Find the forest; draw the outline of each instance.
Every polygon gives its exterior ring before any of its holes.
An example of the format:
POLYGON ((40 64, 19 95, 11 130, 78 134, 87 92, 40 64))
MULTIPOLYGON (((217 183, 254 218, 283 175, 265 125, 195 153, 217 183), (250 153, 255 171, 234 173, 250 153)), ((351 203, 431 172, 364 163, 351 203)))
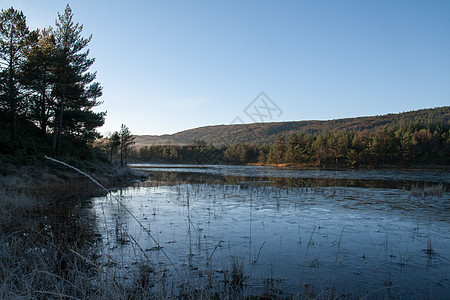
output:
POLYGON ((447 123, 422 123, 418 121, 400 121, 380 129, 372 130, 365 129, 360 131, 350 130, 342 130, 337 132, 305 133, 301 132, 285 135, 279 134, 273 143, 269 144, 245 143, 236 143, 229 146, 213 146, 199 140, 190 146, 176 146, 172 145, 160 146, 145 146, 130 152, 130 159, 141 162, 162 162, 185 163, 214 164, 218 163, 231 164, 247 164, 252 163, 281 165, 286 164, 290 165, 324 167, 368 167, 391 166, 424 165, 439 165, 446 166, 450 165, 450 129, 447 123))
POLYGON ((240 124, 205 126, 182 131, 176 133, 157 136, 153 135, 140 135, 136 136, 136 147, 147 145, 191 145, 193 141, 201 141, 218 146, 229 146, 237 143, 256 144, 260 145, 271 144, 275 141, 278 135, 281 134, 286 137, 293 134, 302 133, 318 134, 323 133, 335 133, 341 131, 346 131, 357 132, 365 130, 374 131, 387 127, 398 126, 405 124, 420 125, 421 128, 437 125, 443 128, 449 125, 450 119, 450 106, 444 106, 440 107, 420 109, 416 110, 381 115, 346 118, 327 120, 311 120, 276 122, 267 122, 240 124))
POLYGON ((0 16, 0 161, 19 163, 44 155, 68 156, 86 159, 92 156, 92 142, 100 136, 96 129, 104 124, 105 112, 96 112, 92 109, 101 104, 102 86, 96 81, 96 73, 89 70, 96 59, 90 57, 88 46, 92 36, 82 37, 83 25, 73 22, 73 12, 68 4, 63 14, 58 13, 54 27, 30 30, 27 24, 25 15, 12 7, 1 11, 0 16))
POLYGON ((251 163, 268 164, 283 164, 328 167, 346 167, 400 165, 450 165, 450 151, 449 107, 390 115, 326 121, 312 121, 216 126, 195 129, 176 134, 194 141, 182 146, 173 145, 145 146, 129 150, 134 138, 125 124, 120 130, 99 142, 100 134, 95 130, 104 124, 106 112, 97 112, 93 109, 101 104, 102 87, 96 80, 96 72, 89 71, 96 59, 90 57, 88 45, 93 36, 82 37, 83 25, 74 22, 72 9, 67 5, 63 14, 58 13, 54 27, 31 30, 27 26, 25 14, 12 8, 1 11, 0 18, 0 161, 18 163, 33 160, 44 155, 63 156, 85 160, 94 157, 93 146, 106 153, 110 161, 117 155, 122 166, 126 161, 216 164, 247 164, 251 163), (199 135, 205 138, 193 139, 199 135))

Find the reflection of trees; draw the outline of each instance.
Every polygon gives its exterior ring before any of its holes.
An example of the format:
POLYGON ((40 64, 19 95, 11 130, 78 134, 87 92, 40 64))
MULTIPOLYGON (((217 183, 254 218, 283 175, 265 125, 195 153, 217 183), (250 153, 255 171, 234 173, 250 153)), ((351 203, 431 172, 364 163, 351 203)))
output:
POLYGON ((138 184, 143 187, 163 185, 192 184, 213 184, 238 185, 244 188, 252 186, 271 186, 280 188, 321 187, 335 187, 333 186, 348 187, 377 188, 388 188, 401 189, 410 187, 415 183, 407 180, 383 180, 353 179, 331 178, 294 178, 268 177, 264 176, 256 177, 252 177, 228 175, 224 176, 215 174, 210 174, 190 172, 168 172, 163 171, 159 172, 153 172, 151 179, 138 184))

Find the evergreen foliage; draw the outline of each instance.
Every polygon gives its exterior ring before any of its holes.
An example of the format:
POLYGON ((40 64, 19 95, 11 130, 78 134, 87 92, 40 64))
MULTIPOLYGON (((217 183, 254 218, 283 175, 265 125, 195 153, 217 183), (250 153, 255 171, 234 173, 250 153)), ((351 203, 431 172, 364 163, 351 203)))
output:
POLYGON ((286 164, 291 165, 325 167, 367 167, 388 166, 435 165, 450 166, 450 127, 441 124, 413 122, 407 123, 402 122, 397 124, 373 131, 366 130, 358 131, 352 131, 344 130, 336 132, 326 132, 315 134, 298 132, 288 136, 278 135, 273 143, 264 145, 248 143, 237 143, 230 146, 215 147, 211 145, 191 146, 145 146, 131 153, 131 158, 138 161, 169 162, 210 164, 212 155, 200 155, 204 153, 215 153, 215 157, 219 156, 224 158, 217 162, 237 164, 256 163, 282 165, 286 164))
MULTIPOLYGON (((118 138, 118 143, 120 154, 120 162, 121 166, 125 166, 123 165, 126 164, 126 160, 128 155, 128 153, 130 146, 134 144, 134 138, 129 129, 125 124, 122 124, 120 130, 118 134, 119 140, 118 138)), ((117 138, 114 134, 112 137, 112 143, 116 142, 117 144, 117 138)))
POLYGON ((51 155, 67 155, 87 159, 91 154, 91 146, 94 140, 100 136, 95 129, 103 125, 105 112, 96 113, 92 109, 102 103, 97 100, 102 94, 102 89, 99 83, 95 81, 96 73, 88 72, 95 60, 89 57, 87 46, 91 39, 82 37, 83 26, 74 22, 71 7, 67 5, 63 14, 58 13, 55 28, 48 27, 30 32, 23 14, 12 7, 1 11, 0 18, 0 160, 20 160, 30 156, 46 154, 51 155))
POLYGON ((294 134, 301 133, 317 135, 324 132, 335 133, 342 131, 346 131, 357 132, 367 130, 371 132, 382 129, 386 127, 396 126, 400 127, 406 124, 437 125, 447 126, 450 122, 450 106, 446 106, 435 108, 423 109, 395 114, 389 114, 377 116, 360 117, 321 121, 314 120, 307 121, 272 122, 241 124, 209 126, 191 129, 169 135, 157 136, 136 136, 136 144, 147 145, 157 144, 160 145, 170 142, 173 144, 193 144, 193 141, 202 140, 208 144, 212 144, 216 146, 230 146, 237 143, 256 144, 262 145, 269 144, 273 144, 279 134, 283 135, 286 138, 294 134))

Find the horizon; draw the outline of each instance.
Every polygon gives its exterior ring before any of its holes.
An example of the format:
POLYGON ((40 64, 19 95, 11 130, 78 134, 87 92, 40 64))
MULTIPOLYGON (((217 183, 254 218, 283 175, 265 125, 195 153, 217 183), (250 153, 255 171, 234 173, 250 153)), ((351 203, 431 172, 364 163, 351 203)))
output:
MULTIPOLYGON (((251 123, 255 120, 278 122, 339 119, 390 114, 435 107, 448 106, 450 98, 450 17, 450 2, 390 1, 364 2, 350 0, 339 2, 286 1, 281 3, 270 1, 229 2, 225 3, 194 1, 138 1, 131 3, 80 0, 68 2, 74 12, 74 21, 84 25, 82 36, 94 35, 88 46, 91 52, 90 57, 96 59, 90 71, 97 71, 97 80, 103 87, 102 104, 95 111, 107 111, 106 124, 98 130, 103 134, 119 130, 122 123, 126 124, 134 135, 164 135, 201 127, 242 123, 251 123), (262 92, 266 100, 258 99, 262 92)), ((63 12, 66 2, 54 0, 39 1, 23 0, 0 0, 2 9, 12 7, 25 13, 30 29, 53 26, 58 12, 63 12)))

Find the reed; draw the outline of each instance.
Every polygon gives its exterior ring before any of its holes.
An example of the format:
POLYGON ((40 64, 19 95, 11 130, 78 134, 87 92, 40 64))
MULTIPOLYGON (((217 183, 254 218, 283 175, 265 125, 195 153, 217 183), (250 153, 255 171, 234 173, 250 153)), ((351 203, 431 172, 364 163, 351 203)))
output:
POLYGON ((419 196, 423 197, 434 196, 442 197, 442 196, 446 191, 446 187, 444 184, 440 183, 441 184, 429 184, 431 185, 423 184, 425 185, 421 186, 418 184, 414 184, 411 188, 411 193, 415 196, 419 196))

